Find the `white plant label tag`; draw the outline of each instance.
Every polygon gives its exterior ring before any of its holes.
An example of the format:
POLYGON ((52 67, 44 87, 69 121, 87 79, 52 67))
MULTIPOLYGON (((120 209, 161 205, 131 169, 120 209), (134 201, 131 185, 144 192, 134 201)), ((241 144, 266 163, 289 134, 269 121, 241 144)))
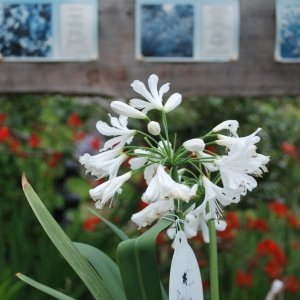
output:
POLYGON ((169 286, 169 300, 203 300, 203 291, 200 271, 197 260, 194 253, 192 249, 188 243, 185 235, 183 231, 178 231, 175 237, 174 242, 174 254, 172 259, 170 275, 169 286))

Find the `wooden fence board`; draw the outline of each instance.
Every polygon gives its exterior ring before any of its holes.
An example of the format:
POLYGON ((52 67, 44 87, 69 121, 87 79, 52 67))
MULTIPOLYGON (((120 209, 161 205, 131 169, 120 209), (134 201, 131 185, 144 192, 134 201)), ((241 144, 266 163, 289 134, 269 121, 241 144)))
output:
POLYGON ((158 74, 161 78, 161 82, 171 82, 173 87, 172 91, 178 91, 186 96, 197 95, 243 96, 248 95, 300 95, 300 65, 276 63, 273 58, 275 34, 275 13, 274 0, 240 0, 241 14, 240 56, 238 62, 230 63, 159 63, 139 62, 135 61, 134 22, 134 0, 100 0, 99 4, 100 8, 99 15, 100 22, 99 39, 99 46, 100 58, 97 62, 79 63, 0 63, 0 93, 19 93, 23 92, 40 93, 52 93, 102 95, 128 97, 134 95, 129 85, 134 79, 144 80, 152 73, 158 74))

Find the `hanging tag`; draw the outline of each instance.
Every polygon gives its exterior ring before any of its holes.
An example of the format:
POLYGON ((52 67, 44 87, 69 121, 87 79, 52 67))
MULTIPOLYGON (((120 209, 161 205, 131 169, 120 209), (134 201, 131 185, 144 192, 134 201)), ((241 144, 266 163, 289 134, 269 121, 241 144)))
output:
POLYGON ((176 235, 174 241, 174 254, 172 259, 170 275, 169 286, 169 300, 203 300, 203 291, 200 271, 197 260, 194 253, 192 249, 189 245, 187 241, 186 237, 183 231, 179 231, 176 235))

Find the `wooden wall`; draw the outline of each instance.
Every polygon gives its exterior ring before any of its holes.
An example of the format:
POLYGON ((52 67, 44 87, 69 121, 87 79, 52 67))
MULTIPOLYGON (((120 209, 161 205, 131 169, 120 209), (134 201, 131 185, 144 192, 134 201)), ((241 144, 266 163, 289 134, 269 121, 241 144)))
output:
POLYGON ((241 14, 240 57, 238 63, 151 63, 139 62, 135 61, 134 22, 134 0, 99 0, 100 9, 99 13, 100 21, 99 44, 100 58, 97 62, 78 63, 0 63, 0 93, 52 93, 102 95, 128 97, 133 95, 129 84, 135 79, 145 80, 152 73, 156 73, 162 78, 160 82, 171 82, 173 87, 172 91, 177 91, 186 96, 197 95, 243 96, 252 95, 300 95, 300 65, 276 63, 273 58, 275 30, 275 0, 240 0, 241 14))

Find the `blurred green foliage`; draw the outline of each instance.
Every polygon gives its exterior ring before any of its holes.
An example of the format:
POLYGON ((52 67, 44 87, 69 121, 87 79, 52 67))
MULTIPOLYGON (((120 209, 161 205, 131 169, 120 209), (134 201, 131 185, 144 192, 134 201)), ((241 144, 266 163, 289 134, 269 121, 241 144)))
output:
MULTIPOLYGON (((113 236, 109 228, 96 222, 85 228, 85 221, 91 218, 85 207, 94 205, 87 194, 91 185, 95 184, 92 178, 81 173, 65 178, 64 187, 69 193, 77 195, 80 200, 75 208, 66 209, 66 200, 57 182, 65 176, 68 161, 78 166, 78 152, 82 143, 91 132, 97 137, 95 126, 97 119, 107 120, 108 99, 88 98, 76 98, 61 96, 51 96, 12 95, 0 98, 0 184, 1 191, 0 208, 0 299, 46 299, 39 292, 27 287, 14 278, 14 273, 21 272, 79 299, 88 299, 85 290, 43 232, 24 198, 20 183, 20 176, 24 171, 51 213, 60 211, 64 217, 59 220, 67 233, 72 240, 89 243, 104 251, 114 258, 116 246, 119 240, 113 236)), ((258 188, 242 200, 238 205, 230 208, 241 212, 241 222, 245 222, 245 214, 251 213, 263 217, 268 203, 275 198, 284 202, 298 214, 300 189, 299 155, 300 143, 300 98, 262 98, 224 99, 223 98, 186 98, 180 107, 168 115, 171 130, 178 133, 178 142, 200 136, 224 120, 235 119, 240 122, 239 135, 251 134, 258 126, 263 129, 260 135, 263 139, 258 145, 258 151, 271 156, 268 174, 260 180, 258 188)), ((123 192, 113 209, 105 209, 102 213, 132 236, 138 235, 135 227, 128 221, 133 213, 137 210, 144 187, 143 178, 135 177, 125 186, 123 192)), ((223 290, 231 289, 235 281, 234 274, 229 281, 229 272, 238 268, 245 268, 245 256, 236 257, 233 250, 221 250, 221 286, 223 290)), ((160 245, 160 253, 161 269, 167 283, 168 266, 171 256, 170 241, 165 240, 160 245)), ((236 240, 236 247, 243 245, 246 256, 251 256, 255 250, 255 244, 267 234, 259 233, 259 238, 252 237, 251 246, 247 247, 249 233, 246 233, 236 240)), ((206 255, 206 247, 200 240, 193 242, 200 259, 206 255)), ((231 295, 223 293, 225 299, 252 299, 235 292, 231 295)), ((270 282, 262 276, 261 296, 268 290, 270 282)), ((286 225, 273 221, 278 225, 273 233, 276 238, 276 232, 287 232, 286 225)), ((131 120, 130 126, 140 126, 138 120, 131 120)), ((203 268, 203 277, 207 278, 208 269, 203 268)), ((286 251, 287 256, 292 257, 293 252, 286 251)), ((293 234, 293 239, 299 239, 299 235, 293 234)), ((88 148, 96 152, 95 145, 88 148)), ((288 248, 289 238, 283 248, 288 248)), ((300 272, 292 269, 286 273, 300 272)))

